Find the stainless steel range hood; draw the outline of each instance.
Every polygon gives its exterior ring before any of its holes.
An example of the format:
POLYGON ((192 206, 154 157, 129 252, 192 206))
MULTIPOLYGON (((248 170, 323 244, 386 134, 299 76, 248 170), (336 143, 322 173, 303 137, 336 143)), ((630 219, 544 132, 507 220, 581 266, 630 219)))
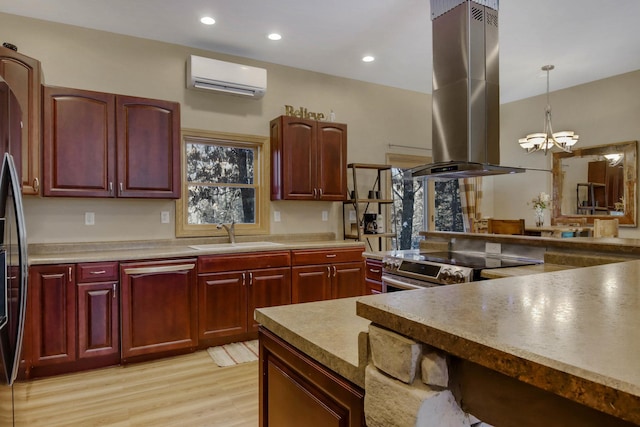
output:
POLYGON ((428 176, 448 178, 491 175, 524 172, 524 168, 500 167, 499 139, 500 117, 499 92, 498 16, 498 0, 431 0, 433 43, 433 102, 432 135, 433 163, 411 169, 412 176, 428 176))

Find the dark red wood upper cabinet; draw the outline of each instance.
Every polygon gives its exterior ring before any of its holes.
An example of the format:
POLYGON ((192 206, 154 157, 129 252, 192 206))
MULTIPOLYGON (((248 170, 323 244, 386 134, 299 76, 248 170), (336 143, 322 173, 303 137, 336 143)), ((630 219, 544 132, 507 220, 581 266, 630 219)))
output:
POLYGON ((21 170, 22 178, 22 194, 39 194, 41 183, 40 159, 41 155, 40 147, 41 131, 41 84, 42 80, 41 65, 39 61, 4 47, 0 47, 0 75, 8 84, 16 97, 22 111, 22 121, 21 138, 22 144, 19 155, 14 154, 16 165, 21 170))
POLYGON ((117 123, 118 183, 118 197, 159 198, 180 198, 180 113, 179 104, 173 102, 123 96, 116 96, 117 123))
POLYGON ((180 198, 180 109, 178 103, 67 88, 44 87, 43 106, 44 196, 167 198, 180 198))
POLYGON ((114 181, 116 177, 115 158, 115 98, 112 94, 82 90, 45 86, 43 108, 43 159, 44 183, 43 195, 48 196, 114 197, 114 181))
POLYGON ((280 116, 270 122, 271 160, 271 200, 312 200, 341 201, 346 200, 346 185, 347 125, 330 122, 323 122, 286 116, 280 116))

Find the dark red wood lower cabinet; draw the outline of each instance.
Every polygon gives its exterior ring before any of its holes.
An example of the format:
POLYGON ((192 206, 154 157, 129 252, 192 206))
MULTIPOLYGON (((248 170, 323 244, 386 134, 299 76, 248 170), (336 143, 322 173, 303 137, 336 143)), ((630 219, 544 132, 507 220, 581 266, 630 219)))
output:
POLYGON ((296 427, 300 426, 311 427, 360 427, 365 425, 364 414, 364 391, 360 388, 307 356, 261 326, 259 331, 260 349, 260 370, 259 395, 260 427, 296 427))

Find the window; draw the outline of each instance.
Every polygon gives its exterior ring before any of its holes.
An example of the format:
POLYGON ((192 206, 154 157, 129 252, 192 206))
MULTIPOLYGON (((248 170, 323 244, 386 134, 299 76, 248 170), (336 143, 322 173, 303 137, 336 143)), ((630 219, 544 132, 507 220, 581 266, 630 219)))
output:
POLYGON ((226 235, 225 230, 218 230, 216 226, 220 223, 236 222, 236 234, 268 234, 268 223, 266 214, 268 189, 266 185, 264 161, 267 137, 189 130, 182 130, 183 188, 182 197, 177 203, 176 223, 178 236, 205 236, 226 235))
POLYGON ((424 180, 406 178, 406 170, 412 167, 428 163, 432 160, 428 157, 403 155, 395 154, 387 154, 387 163, 394 166, 391 170, 392 178, 391 190, 394 203, 392 209, 391 218, 397 237, 394 249, 414 249, 419 247, 419 243, 422 237, 419 233, 426 230, 425 217, 426 213, 425 192, 424 180))

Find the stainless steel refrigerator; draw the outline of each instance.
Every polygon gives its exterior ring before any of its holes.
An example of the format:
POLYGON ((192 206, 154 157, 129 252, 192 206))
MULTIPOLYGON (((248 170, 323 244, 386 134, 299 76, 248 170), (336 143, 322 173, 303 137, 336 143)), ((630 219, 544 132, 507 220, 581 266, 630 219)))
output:
POLYGON ((22 121, 19 105, 9 86, 0 77, 0 149, 4 152, 0 172, 0 235, 2 239, 0 246, 0 387, 11 387, 9 394, 5 388, 0 396, 5 401, 0 401, 0 425, 10 425, 14 423, 13 402, 13 383, 16 379, 20 362, 26 313, 28 264, 26 235, 21 193, 21 176, 16 165, 19 161, 22 121), (19 159, 14 160, 14 156, 10 153, 15 153, 19 159))

